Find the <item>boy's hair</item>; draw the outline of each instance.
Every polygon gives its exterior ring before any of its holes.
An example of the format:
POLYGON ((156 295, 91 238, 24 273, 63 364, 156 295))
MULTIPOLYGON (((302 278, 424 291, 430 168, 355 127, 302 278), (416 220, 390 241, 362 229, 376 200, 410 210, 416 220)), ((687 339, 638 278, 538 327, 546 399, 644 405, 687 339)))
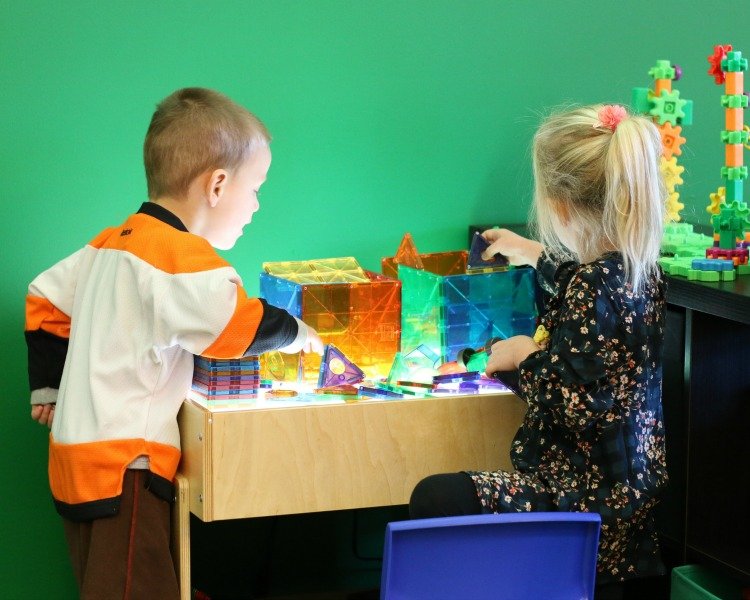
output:
POLYGON ((206 171, 222 168, 232 171, 246 161, 258 147, 270 143, 270 134, 261 121, 254 115, 225 96, 215 91, 203 88, 184 88, 174 92, 159 103, 152 117, 144 143, 144 161, 149 199, 153 200, 162 197, 180 198, 185 196, 192 181, 206 171))
POLYGON ((641 290, 647 278, 658 271, 657 264, 664 224, 667 193, 660 167, 662 144, 658 129, 649 119, 628 115, 613 128, 603 125, 599 117, 603 104, 570 110, 550 117, 538 129, 533 142, 533 166, 535 178, 535 195, 533 209, 540 240, 555 253, 574 257, 581 262, 594 260, 610 249, 622 252, 626 278, 637 292, 641 290), (560 209, 568 215, 576 240, 576 248, 566 248, 555 230, 555 202, 561 203, 560 209))

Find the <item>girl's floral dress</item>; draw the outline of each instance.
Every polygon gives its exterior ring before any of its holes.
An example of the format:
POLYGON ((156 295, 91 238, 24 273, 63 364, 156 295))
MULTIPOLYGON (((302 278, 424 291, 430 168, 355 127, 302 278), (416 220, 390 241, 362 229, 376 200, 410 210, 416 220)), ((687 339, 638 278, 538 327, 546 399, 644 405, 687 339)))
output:
POLYGON ((665 284, 662 276, 648 281, 643 292, 636 296, 624 282, 622 255, 612 252, 589 264, 560 263, 543 253, 537 266, 537 278, 545 294, 545 314, 540 321, 550 334, 542 349, 530 355, 519 367, 520 390, 529 408, 511 446, 511 458, 515 471, 470 472, 484 509, 488 512, 556 511, 600 512, 602 520, 597 569, 598 584, 663 573, 655 532, 653 511, 658 495, 667 482, 664 433, 661 402, 663 333, 665 320, 665 284))

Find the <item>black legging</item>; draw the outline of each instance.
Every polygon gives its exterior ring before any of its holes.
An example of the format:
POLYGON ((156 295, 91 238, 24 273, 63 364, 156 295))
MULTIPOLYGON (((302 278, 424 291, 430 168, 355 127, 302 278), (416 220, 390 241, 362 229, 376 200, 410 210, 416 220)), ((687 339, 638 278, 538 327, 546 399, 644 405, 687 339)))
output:
POLYGON ((473 480, 468 474, 461 472, 432 475, 427 477, 419 482, 415 487, 411 495, 409 506, 410 518, 415 519, 435 517, 481 514, 482 509, 473 480))

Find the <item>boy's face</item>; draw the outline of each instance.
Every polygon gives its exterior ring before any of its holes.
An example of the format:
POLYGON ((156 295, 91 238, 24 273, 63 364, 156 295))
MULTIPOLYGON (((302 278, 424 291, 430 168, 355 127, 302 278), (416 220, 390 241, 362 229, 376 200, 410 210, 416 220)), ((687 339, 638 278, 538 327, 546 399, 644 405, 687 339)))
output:
POLYGON ((233 247, 238 239, 243 233, 244 227, 250 223, 253 215, 259 208, 258 193, 261 186, 265 181, 271 162, 271 153, 269 147, 264 145, 257 149, 251 157, 228 177, 223 193, 219 201, 210 211, 210 223, 205 236, 216 249, 227 250, 233 247))

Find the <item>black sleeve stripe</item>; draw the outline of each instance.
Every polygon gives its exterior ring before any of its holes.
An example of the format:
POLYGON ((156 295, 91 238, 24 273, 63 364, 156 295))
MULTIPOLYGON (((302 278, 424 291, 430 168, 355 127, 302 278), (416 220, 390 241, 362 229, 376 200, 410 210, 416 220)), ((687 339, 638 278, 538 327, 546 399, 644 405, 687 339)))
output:
POLYGON ((28 351, 28 365, 29 383, 31 391, 47 387, 59 389, 60 382, 68 348, 68 339, 62 338, 40 329, 25 332, 28 351))
POLYGON ((268 304, 264 299, 259 299, 263 306, 263 314, 254 339, 246 351, 247 354, 259 354, 287 346, 295 341, 298 331, 297 321, 286 311, 268 304))

